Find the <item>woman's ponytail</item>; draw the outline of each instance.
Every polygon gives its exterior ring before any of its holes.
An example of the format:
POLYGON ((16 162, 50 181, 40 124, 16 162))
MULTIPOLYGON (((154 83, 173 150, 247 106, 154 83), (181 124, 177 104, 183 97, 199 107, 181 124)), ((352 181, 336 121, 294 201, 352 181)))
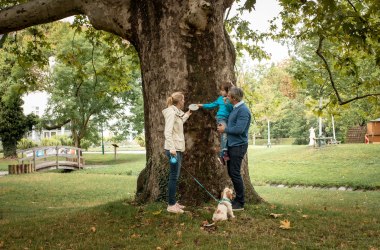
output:
POLYGON ((173 99, 171 95, 169 98, 168 96, 166 103, 168 107, 172 105, 173 105, 173 99))
POLYGON ((184 96, 182 92, 175 92, 169 97, 168 97, 166 102, 168 107, 172 105, 176 105, 185 98, 184 97, 184 96))

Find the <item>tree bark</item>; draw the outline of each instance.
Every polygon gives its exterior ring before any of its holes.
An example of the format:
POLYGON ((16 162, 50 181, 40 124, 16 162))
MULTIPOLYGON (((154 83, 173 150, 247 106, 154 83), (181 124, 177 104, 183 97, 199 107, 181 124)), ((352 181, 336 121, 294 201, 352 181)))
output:
MULTIPOLYGON (((145 134, 147 155, 146 166, 138 178, 136 200, 140 202, 147 202, 161 200, 166 200, 168 166, 168 160, 164 153, 164 119, 161 112, 166 106, 166 98, 175 91, 181 91, 185 93, 186 107, 192 103, 203 103, 212 101, 218 97, 218 86, 223 82, 228 80, 235 82, 234 66, 235 60, 235 54, 233 46, 224 28, 223 19, 225 10, 232 4, 233 0, 212 0, 208 2, 203 0, 136 0, 132 1, 99 0, 88 3, 83 1, 78 13, 84 12, 95 28, 105 30, 118 35, 128 40, 135 46, 140 58, 143 88, 145 124, 145 134)), ((232 186, 225 167, 218 162, 217 158, 219 147, 219 137, 216 131, 215 112, 200 110, 194 112, 185 125, 186 150, 184 154, 183 165, 178 191, 181 201, 186 204, 200 204, 211 199, 208 195, 187 172, 191 173, 211 193, 218 198, 220 193, 225 186, 232 186)), ((255 191, 250 181, 247 160, 246 156, 242 166, 242 171, 246 193, 246 200, 249 202, 262 200, 255 191)), ((0 15, 0 33, 11 30, 4 28, 1 22, 5 14, 1 10, 0 15)))

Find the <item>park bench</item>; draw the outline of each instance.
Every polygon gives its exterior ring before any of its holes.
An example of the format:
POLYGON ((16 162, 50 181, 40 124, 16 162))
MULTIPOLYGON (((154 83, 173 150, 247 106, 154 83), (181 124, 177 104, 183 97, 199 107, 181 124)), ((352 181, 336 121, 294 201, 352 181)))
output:
POLYGON ((39 147, 22 150, 18 150, 17 153, 22 156, 17 161, 21 164, 13 165, 9 165, 9 174, 13 174, 26 173, 51 169, 64 169, 75 170, 82 169, 85 164, 84 158, 82 156, 82 149, 74 147, 68 146, 46 146, 44 147, 39 147))

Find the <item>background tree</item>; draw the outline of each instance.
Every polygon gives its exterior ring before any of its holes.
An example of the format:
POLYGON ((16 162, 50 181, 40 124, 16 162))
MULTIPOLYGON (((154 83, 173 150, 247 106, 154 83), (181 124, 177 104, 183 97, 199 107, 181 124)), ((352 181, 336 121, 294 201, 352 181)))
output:
MULTIPOLYGON (((380 62, 380 18, 380 3, 376 0, 357 1, 353 0, 331 1, 283 1, 278 1, 284 10, 280 13, 282 27, 278 37, 284 39, 294 39, 296 47, 305 42, 309 45, 313 45, 313 53, 306 53, 309 57, 318 56, 319 61, 313 60, 314 70, 324 70, 323 84, 328 84, 331 91, 325 92, 330 96, 330 100, 342 105, 359 99, 366 98, 371 102, 378 103, 380 93, 378 77, 380 62)), ((272 21, 272 30, 276 29, 275 19, 272 21)))
MULTIPOLYGON (((270 127, 270 123, 278 121, 284 114, 284 108, 286 104, 286 99, 280 90, 284 83, 285 79, 283 75, 283 71, 276 67, 271 67, 268 72, 264 77, 260 79, 256 88, 255 87, 256 94, 256 98, 253 102, 257 105, 254 105, 253 113, 257 121, 261 123, 261 128, 266 128, 266 135, 268 135, 270 127)), ((270 138, 268 138, 268 145, 270 145, 270 138)))
MULTIPOLYGON (((75 25, 76 30, 70 28, 67 23, 61 23, 50 36, 54 39, 60 37, 59 41, 52 53, 56 56, 55 63, 52 68, 51 78, 46 89, 50 96, 46 113, 46 120, 55 124, 63 124, 69 121, 73 142, 76 147, 81 147, 81 140, 85 138, 99 139, 97 128, 100 124, 107 127, 115 119, 125 120, 126 107, 134 105, 132 101, 137 98, 138 93, 133 94, 139 82, 138 61, 134 59, 129 43, 123 43, 122 39, 111 34, 96 31, 90 27, 85 27, 86 19, 79 19, 75 25)), ((120 130, 123 137, 129 130, 120 130)))
POLYGON ((32 114, 27 116, 24 115, 22 106, 23 104, 22 95, 29 90, 39 89, 39 81, 43 78, 41 73, 46 64, 47 60, 43 52, 46 48, 46 44, 44 41, 44 37, 41 31, 46 27, 41 27, 40 29, 34 28, 28 29, 24 31, 15 33, 3 43, 3 48, 0 52, 0 136, 4 151, 4 157, 16 157, 17 143, 37 122, 37 117, 32 114))
POLYGON ((0 93, 2 96, 0 103, 0 135, 3 147, 4 153, 4 158, 12 158, 17 157, 17 142, 29 131, 31 131, 33 126, 38 123, 36 115, 32 114, 26 116, 24 115, 22 106, 23 102, 20 95, 16 94, 9 96, 9 98, 4 98, 4 92, 0 90, 0 93))
MULTIPOLYGON (((304 96, 306 108, 312 112, 309 117, 313 116, 317 117, 321 115, 324 121, 324 125, 327 133, 332 137, 332 126, 331 115, 334 115, 336 124, 336 131, 339 140, 344 142, 347 130, 352 126, 363 125, 367 122, 380 116, 379 110, 380 100, 377 96, 368 96, 366 99, 360 98, 353 103, 349 102, 344 105, 340 105, 333 88, 329 82, 329 76, 324 67, 320 63, 320 59, 314 52, 316 41, 311 40, 307 41, 299 42, 296 48, 288 71, 295 79, 295 83, 302 91, 304 96), (323 102, 320 108, 319 101, 321 97, 323 102)), ((369 81, 376 82, 380 72, 378 67, 369 66, 370 58, 369 62, 357 60, 359 69, 356 70, 361 72, 361 78, 367 79, 367 84, 369 81)), ((351 82, 356 78, 355 74, 350 76, 346 76, 339 74, 335 74, 335 81, 341 89, 340 93, 350 97, 351 82)), ((364 91, 379 89, 380 84, 364 87, 359 83, 355 88, 357 96, 363 95, 364 91)), ((339 66, 335 67, 340 71, 344 71, 350 69, 339 66)), ((331 58, 331 61, 336 61, 336 59, 331 58)))

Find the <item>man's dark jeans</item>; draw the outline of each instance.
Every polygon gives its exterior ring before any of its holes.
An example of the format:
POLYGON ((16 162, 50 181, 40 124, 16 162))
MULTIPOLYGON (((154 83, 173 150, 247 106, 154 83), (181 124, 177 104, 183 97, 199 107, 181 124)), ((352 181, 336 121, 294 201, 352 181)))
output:
POLYGON ((230 159, 227 163, 228 173, 233 183, 234 189, 236 193, 236 197, 235 197, 234 201, 239 203, 243 207, 245 202, 244 199, 244 185, 243 180, 241 174, 241 164, 244 157, 247 151, 248 145, 249 144, 244 144, 246 145, 228 147, 228 152, 230 159))

